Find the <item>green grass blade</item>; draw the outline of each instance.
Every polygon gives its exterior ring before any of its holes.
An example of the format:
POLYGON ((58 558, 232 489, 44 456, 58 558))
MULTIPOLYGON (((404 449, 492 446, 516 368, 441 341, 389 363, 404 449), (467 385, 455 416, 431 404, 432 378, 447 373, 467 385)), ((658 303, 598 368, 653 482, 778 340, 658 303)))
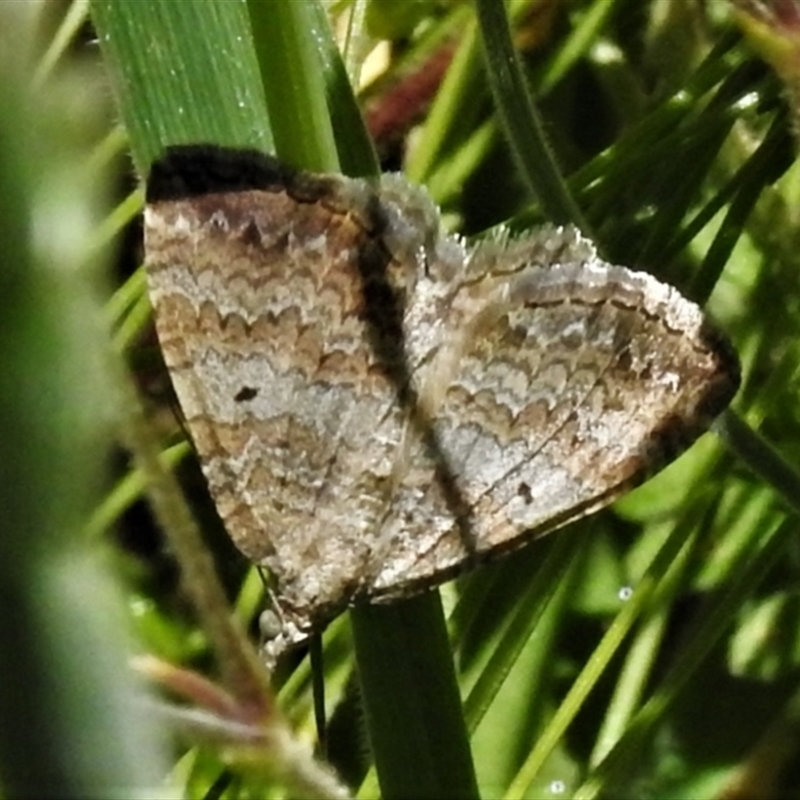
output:
POLYGON ((210 142, 233 146, 253 146, 269 151, 274 150, 246 6, 241 3, 190 3, 167 0, 139 0, 133 3, 96 0, 91 5, 92 19, 98 31, 103 51, 113 72, 114 86, 137 166, 142 173, 168 142, 210 142))
MULTIPOLYGON (((387 606, 367 606, 352 613, 353 629, 368 726, 374 751, 382 797, 386 800, 435 797, 478 798, 478 792, 452 661, 451 651, 438 593, 432 592, 387 606)), ((367 783, 359 793, 360 797, 375 796, 367 783)))
POLYGON ((495 98, 496 108, 503 122, 508 140, 530 189, 541 205, 547 217, 557 223, 572 223, 588 233, 588 226, 570 194, 557 166, 552 150, 545 135, 541 119, 531 96, 514 49, 503 0, 476 0, 476 7, 486 60, 488 78, 495 98))
POLYGON ((742 420, 734 412, 729 410, 723 414, 717 422, 715 428, 726 443, 754 472, 763 477, 767 484, 780 494, 783 500, 796 513, 800 513, 800 472, 782 457, 776 449, 742 420))

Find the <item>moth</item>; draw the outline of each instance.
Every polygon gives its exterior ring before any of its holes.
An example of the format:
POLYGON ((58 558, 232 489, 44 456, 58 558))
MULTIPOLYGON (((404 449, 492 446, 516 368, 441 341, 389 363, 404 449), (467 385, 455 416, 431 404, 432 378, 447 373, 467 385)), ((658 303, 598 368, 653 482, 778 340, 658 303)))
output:
POLYGON ((603 262, 591 242, 571 227, 547 227, 516 239, 503 234, 471 245, 443 229, 437 208, 425 190, 391 174, 379 182, 297 172, 260 152, 199 145, 171 147, 152 166, 147 184, 145 222, 146 266, 157 331, 171 379, 218 512, 239 549, 270 573, 276 628, 266 648, 270 661, 354 603, 392 601, 438 584, 475 565, 607 505, 688 447, 733 398, 740 379, 736 354, 696 305, 648 274, 603 262))

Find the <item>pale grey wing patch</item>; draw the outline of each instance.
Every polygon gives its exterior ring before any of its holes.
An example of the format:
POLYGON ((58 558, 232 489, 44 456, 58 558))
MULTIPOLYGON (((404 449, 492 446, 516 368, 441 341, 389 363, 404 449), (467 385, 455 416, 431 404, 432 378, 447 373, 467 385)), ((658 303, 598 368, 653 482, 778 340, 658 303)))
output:
MULTIPOLYGON (((481 388, 471 394, 457 378, 441 410, 436 426, 443 446, 462 482, 462 491, 475 510, 477 526, 473 561, 490 549, 506 550, 527 531, 559 520, 568 509, 580 507, 587 491, 586 478, 571 467, 564 453, 575 446, 578 416, 589 400, 611 359, 610 355, 598 361, 598 373, 565 361, 544 361, 542 372, 529 375, 530 406, 517 406, 516 394, 511 400, 480 398, 481 388)), ((467 373, 474 365, 468 356, 464 366, 467 373)))
POLYGON ((498 319, 483 341, 464 354, 460 371, 451 383, 437 418, 441 440, 463 482, 463 492, 476 509, 475 518, 480 521, 479 550, 502 549, 525 531, 544 531, 602 505, 664 462, 661 438, 676 431, 685 446, 698 434, 698 420, 691 418, 689 406, 697 402, 697 387, 708 387, 721 364, 702 336, 702 318, 696 307, 650 277, 600 263, 582 267, 535 269, 513 276, 509 296, 521 300, 498 319), (480 366, 494 363, 496 375, 480 366))

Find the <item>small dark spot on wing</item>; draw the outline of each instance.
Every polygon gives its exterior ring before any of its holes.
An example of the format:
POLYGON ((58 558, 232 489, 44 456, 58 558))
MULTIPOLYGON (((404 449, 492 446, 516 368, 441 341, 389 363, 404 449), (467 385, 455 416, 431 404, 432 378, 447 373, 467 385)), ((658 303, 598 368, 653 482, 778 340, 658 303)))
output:
POLYGON ((527 483, 523 482, 518 485, 517 494, 522 497, 526 505, 530 505, 533 501, 533 497, 532 493, 531 488, 527 483))
POLYGON ((252 400, 257 396, 258 392, 256 388, 244 386, 240 389, 233 398, 235 402, 246 402, 252 400))

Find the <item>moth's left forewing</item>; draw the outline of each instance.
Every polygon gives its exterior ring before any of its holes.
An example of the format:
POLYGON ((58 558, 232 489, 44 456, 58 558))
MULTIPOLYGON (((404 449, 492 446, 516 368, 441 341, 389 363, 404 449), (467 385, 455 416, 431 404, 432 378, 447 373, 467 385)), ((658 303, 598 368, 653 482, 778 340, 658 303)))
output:
POLYGON ((298 641, 349 603, 370 574, 390 492, 393 460, 405 424, 393 377, 403 366, 392 362, 395 310, 391 300, 406 293, 403 269, 387 273, 374 194, 365 182, 293 172, 263 154, 191 146, 170 149, 151 171, 145 226, 148 280, 164 356, 215 504, 234 542, 253 561, 268 568, 283 630, 274 650, 298 641))

